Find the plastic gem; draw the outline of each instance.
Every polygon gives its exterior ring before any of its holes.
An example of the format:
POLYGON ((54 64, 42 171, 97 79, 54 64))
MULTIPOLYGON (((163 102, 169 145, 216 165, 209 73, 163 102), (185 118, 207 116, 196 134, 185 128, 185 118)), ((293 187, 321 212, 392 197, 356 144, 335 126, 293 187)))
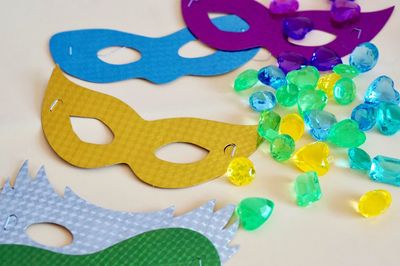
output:
POLYGON ((281 134, 285 134, 289 135, 296 141, 300 139, 303 136, 304 132, 304 122, 302 118, 297 114, 289 114, 282 118, 280 125, 279 132, 281 134))
POLYGON ((376 123, 378 108, 378 106, 373 104, 366 103, 358 105, 354 108, 351 115, 351 119, 357 122, 359 126, 360 130, 365 131, 372 129, 376 123))
POLYGON ((287 73, 291 71, 300 69, 302 66, 306 66, 308 64, 308 60, 302 55, 294 52, 283 52, 278 56, 277 61, 280 69, 282 69, 284 73, 287 73))
POLYGON ((353 1, 345 0, 336 0, 332 2, 331 11, 331 17, 333 21, 340 24, 352 22, 356 20, 360 17, 361 9, 359 5, 353 1))
POLYGON ((359 71, 354 67, 350 65, 342 64, 338 64, 333 68, 333 72, 341 76, 342 77, 353 78, 359 75, 359 71))
POLYGON ((271 65, 260 69, 258 73, 258 78, 262 83, 271 87, 275 89, 277 89, 282 86, 286 85, 286 80, 284 72, 279 68, 273 65, 271 65))
POLYGON ((366 136, 364 132, 359 129, 358 123, 350 119, 346 119, 339 122, 333 125, 330 130, 328 136, 328 141, 336 145, 336 146, 349 148, 353 147, 357 147, 363 144, 366 140, 366 136))
POLYGON ((278 135, 278 132, 281 119, 280 115, 273 111, 263 111, 260 115, 258 127, 258 132, 260 136, 264 138, 270 142, 278 135))
POLYGON ((388 103, 384 103, 379 106, 379 108, 377 118, 377 122, 379 131, 383 134, 386 135, 393 135, 399 131, 400 129, 400 106, 395 104, 388 103))
POLYGON ((342 77, 335 73, 330 73, 330 74, 322 76, 320 78, 317 85, 317 88, 323 91, 327 94, 328 97, 332 97, 333 96, 333 92, 334 86, 339 79, 342 77))
POLYGON ((303 147, 296 152, 293 157, 293 161, 297 167, 301 170, 305 172, 311 171, 315 171, 319 176, 325 175, 328 171, 330 166, 329 159, 329 148, 327 144, 322 142, 314 142, 303 147))
POLYGON ((303 40, 307 33, 313 30, 314 26, 312 20, 306 17, 288 17, 290 18, 285 18, 283 21, 283 34, 286 36, 291 38, 295 40, 303 40))
POLYGON ((243 157, 239 157, 233 159, 228 166, 227 171, 227 176, 230 182, 238 186, 242 186, 246 185, 250 183, 254 180, 256 171, 252 162, 252 161, 247 158, 243 157))
POLYGON ((295 12, 299 7, 299 4, 297 0, 274 0, 270 3, 269 8, 270 12, 273 14, 287 14, 295 12))
POLYGON ((286 78, 287 82, 292 84, 298 87, 299 90, 308 89, 312 89, 316 88, 320 75, 318 69, 312 66, 307 66, 298 70, 292 71, 287 74, 286 78))
POLYGON ((295 150, 295 143, 292 137, 288 135, 284 134, 280 134, 282 135, 279 135, 273 139, 270 145, 270 151, 271 155, 275 160, 280 161, 285 161, 289 159, 291 157, 295 150))
POLYGON ((397 186, 400 186, 400 160, 398 159, 382 156, 376 156, 372 161, 371 169, 369 173, 371 179, 377 182, 385 183, 397 186))
POLYGON ((360 199, 358 205, 358 210, 361 215, 368 218, 368 217, 372 217, 377 216, 381 214, 387 210, 390 207, 392 200, 391 194, 388 191, 384 190, 375 190, 365 193, 360 199))
POLYGON ((296 178, 295 185, 295 189, 297 201, 297 204, 302 207, 308 206, 309 205, 314 202, 318 201, 321 197, 322 195, 320 186, 317 174, 316 172, 311 171, 300 175, 296 178))
POLYGON ((335 83, 334 90, 334 97, 337 103, 344 105, 351 104, 349 103, 353 102, 356 96, 356 86, 352 79, 348 78, 343 78, 339 80, 335 83))
POLYGON ((387 102, 391 103, 398 104, 400 103, 400 93, 394 88, 394 84, 393 80, 389 77, 385 76, 381 76, 377 78, 370 84, 370 85, 367 90, 364 98, 365 102, 379 104, 377 103, 387 102))
POLYGON ((239 203, 236 209, 236 213, 238 216, 241 224, 244 229, 249 231, 254 230, 258 228, 266 222, 272 213, 274 208, 274 203, 268 199, 262 198, 246 198, 239 203))
POLYGON ((252 109, 257 112, 261 112, 266 110, 270 110, 274 108, 276 104, 276 100, 274 94, 268 91, 257 91, 252 94, 249 99, 249 103, 252 109))
POLYGON ((254 86, 258 81, 258 71, 253 69, 248 69, 239 74, 236 78, 234 82, 234 90, 238 92, 241 91, 248 89, 254 86))
POLYGON ((332 126, 337 123, 337 120, 334 114, 321 110, 311 110, 313 111, 309 111, 305 112, 304 116, 304 120, 307 127, 311 136, 317 140, 321 140, 322 141, 327 139, 329 131, 332 126))
POLYGON ((286 85, 279 88, 276 92, 276 98, 279 104, 283 106, 288 107, 295 105, 297 103, 298 95, 298 87, 292 84, 286 84, 286 85))
POLYGON ((366 42, 366 43, 359 44, 353 51, 350 56, 349 63, 354 67, 361 73, 366 72, 372 69, 377 63, 379 56, 379 52, 376 46, 370 42, 366 42))
POLYGON ((368 153, 363 150, 359 148, 353 147, 355 148, 349 148, 348 153, 350 168, 369 172, 371 168, 371 158, 368 153))
POLYGON ((301 113, 302 116, 305 111, 318 110, 323 110, 325 107, 328 101, 328 97, 327 97, 326 93, 321 90, 308 89, 304 89, 299 92, 298 99, 298 108, 300 115, 301 113))
POLYGON ((315 67, 319 70, 321 71, 325 71, 332 70, 334 66, 339 65, 337 64, 342 64, 342 60, 341 59, 336 53, 336 52, 329 48, 321 46, 323 47, 317 47, 312 56, 310 60, 310 65, 314 66, 315 67))

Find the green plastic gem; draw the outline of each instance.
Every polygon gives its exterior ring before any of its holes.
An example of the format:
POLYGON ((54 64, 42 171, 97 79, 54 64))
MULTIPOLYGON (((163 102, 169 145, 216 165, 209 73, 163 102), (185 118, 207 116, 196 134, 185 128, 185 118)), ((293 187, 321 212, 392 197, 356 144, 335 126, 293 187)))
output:
POLYGON ((336 146, 348 148, 357 147, 363 144, 366 140, 366 136, 364 132, 359 129, 358 123, 350 119, 346 119, 335 124, 330 128, 328 136, 328 141, 336 145, 336 146))
POLYGON ((317 174, 316 172, 311 171, 300 175, 296 178, 295 185, 295 189, 297 201, 297 204, 302 207, 308 206, 309 205, 314 202, 318 201, 321 197, 322 195, 320 186, 317 174))
POLYGON ((278 135, 279 127, 281 118, 280 115, 273 111, 263 111, 260 115, 258 127, 258 134, 262 137, 270 142, 278 135))
POLYGON ((335 83, 334 90, 334 97, 337 103, 344 105, 350 104, 355 99, 356 95, 356 86, 352 79, 346 77, 339 80, 335 83))
POLYGON ((350 168, 369 172, 371 168, 371 158, 368 153, 363 150, 359 148, 353 147, 348 150, 348 153, 350 168))
POLYGON ((328 97, 326 93, 324 91, 320 90, 308 89, 304 89, 299 92, 298 99, 298 109, 300 114, 303 115, 304 112, 314 110, 323 110, 325 107, 328 101, 328 97))
POLYGON ((236 78, 234 82, 234 90, 238 92, 241 91, 248 89, 254 86, 258 81, 258 71, 253 69, 248 69, 239 74, 236 78))
POLYGON ((291 157, 295 150, 295 142, 291 136, 284 134, 282 134, 277 136, 277 137, 273 139, 270 145, 270 151, 271 155, 275 160, 280 161, 285 161, 291 158, 291 157))
POLYGON ((294 105, 297 103, 298 93, 298 89, 295 85, 291 84, 287 84, 277 89, 276 94, 276 98, 279 104, 285 107, 289 107, 294 105))
POLYGON ((308 89, 315 89, 317 85, 320 76, 319 72, 315 67, 311 66, 307 66, 297 70, 291 71, 287 74, 286 78, 288 83, 292 84, 298 87, 299 90, 308 89))
POLYGON ((244 229, 249 231, 254 230, 258 228, 266 222, 270 216, 274 208, 274 203, 268 199, 262 198, 246 198, 240 202, 236 209, 236 213, 238 216, 241 224, 244 229))
POLYGON ((333 72, 339 75, 344 78, 344 77, 349 78, 353 78, 359 75, 359 71, 354 67, 350 65, 342 64, 338 64, 333 68, 333 72))

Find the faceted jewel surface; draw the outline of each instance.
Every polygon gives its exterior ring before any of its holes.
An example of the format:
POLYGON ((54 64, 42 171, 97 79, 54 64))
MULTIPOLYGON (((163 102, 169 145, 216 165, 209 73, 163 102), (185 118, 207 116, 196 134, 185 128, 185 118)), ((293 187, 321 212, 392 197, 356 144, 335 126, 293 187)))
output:
POLYGON ((306 34, 312 30, 314 26, 312 20, 306 17, 288 17, 290 18, 285 18, 283 21, 283 34, 286 36, 291 38, 295 40, 303 40, 306 35, 306 34))
POLYGON ((295 143, 292 137, 288 135, 284 134, 280 134, 282 135, 279 135, 273 139, 270 145, 270 151, 271 155, 275 160, 280 161, 285 161, 291 158, 291 157, 295 150, 295 143))
POLYGON ((352 79, 348 78, 343 78, 339 80, 335 83, 334 90, 334 97, 337 103, 344 105, 350 104, 355 99, 356 95, 356 86, 352 79))
POLYGON ((236 78, 234 82, 234 88, 237 92, 245 90, 250 88, 254 86, 258 81, 258 71, 253 69, 248 69, 239 74, 236 78))
POLYGON ((243 157, 239 157, 233 159, 228 166, 227 171, 227 176, 230 182, 235 185, 240 186, 246 185, 250 183, 254 180, 256 171, 252 162, 252 161, 247 158, 243 157))
POLYGON ((304 132, 304 122, 302 118, 298 114, 292 113, 294 114, 289 114, 282 118, 281 121, 279 131, 280 134, 285 134, 289 135, 296 141, 300 139, 303 136, 304 132))
POLYGON ((357 122, 359 126, 360 130, 365 131, 372 129, 375 126, 376 122, 378 109, 377 105, 366 103, 358 105, 354 108, 351 114, 351 119, 357 122))
POLYGON ((293 157, 293 161, 298 168, 304 172, 312 171, 316 172, 320 176, 325 175, 328 171, 330 167, 329 158, 329 148, 327 144, 322 142, 315 142, 304 146, 295 153, 293 157))
POLYGON ((320 77, 319 82, 318 80, 317 88, 323 91, 327 94, 328 97, 332 97, 333 95, 334 87, 336 83, 342 77, 335 73, 331 73, 324 76, 320 77))
POLYGON ((400 106, 395 104, 388 103, 385 103, 381 104, 378 111, 377 120, 378 128, 381 133, 388 136, 396 134, 400 129, 400 106))
POLYGON ((351 65, 357 69, 360 73, 366 72, 372 69, 377 63, 379 56, 379 52, 376 46, 370 42, 366 42, 359 45, 354 49, 350 56, 350 65, 351 65))
POLYGON ((390 207, 392 200, 391 194, 388 191, 384 190, 374 190, 366 193, 361 197, 359 201, 358 206, 359 213, 365 217, 372 217, 377 216, 381 214, 387 210, 390 207))
POLYGON ((300 175, 296 178, 295 185, 295 189, 297 201, 297 204, 302 207, 308 206, 309 205, 314 202, 318 201, 320 199, 322 194, 317 174, 316 172, 311 171, 300 175))
POLYGON ((280 125, 281 117, 276 112, 272 111, 263 111, 260 116, 259 120, 258 129, 258 134, 262 137, 270 142, 278 135, 279 125, 280 125))
POLYGON ((302 55, 294 52, 283 52, 278 56, 277 61, 280 69, 281 68, 285 74, 291 71, 300 69, 302 66, 306 66, 308 64, 308 60, 302 55))
POLYGON ((298 95, 298 87, 292 84, 286 84, 278 89, 276 92, 276 98, 279 104, 283 106, 288 107, 295 105, 297 103, 298 95))
POLYGON ((353 147, 355 148, 349 148, 348 153, 350 168, 369 172, 371 168, 371 158, 368 153, 367 153, 363 150, 359 148, 353 147))
POLYGON ((386 76, 380 76, 373 81, 370 85, 367 90, 364 98, 365 102, 374 104, 387 103, 400 104, 400 94, 394 87, 394 81, 390 77, 386 76))
POLYGON ((280 15, 285 14, 289 14, 295 12, 299 7, 299 2, 296 0, 273 0, 270 4, 269 9, 272 14, 278 14, 280 15))
POLYGON ((342 64, 342 60, 341 59, 337 54, 336 52, 329 48, 325 47, 321 46, 323 47, 318 47, 314 52, 310 60, 310 65, 314 66, 315 67, 319 70, 321 71, 325 71, 332 70, 334 66, 339 65, 337 64, 342 64))
POLYGON ((240 223, 244 229, 250 231, 254 230, 258 228, 266 222, 272 213, 274 208, 274 203, 268 199, 262 198, 246 198, 239 203, 236 209, 236 214, 238 215, 240 223))
POLYGON ((328 140, 332 143, 339 147, 351 148, 352 147, 357 147, 363 144, 366 140, 366 136, 364 132, 360 130, 358 124, 354 121, 350 119, 345 120, 341 121, 332 126, 329 132, 328 136, 328 140))
POLYGON ((299 92, 298 99, 298 109, 300 114, 303 115, 305 111, 318 110, 323 110, 327 104, 328 100, 326 93, 321 90, 308 89, 304 89, 299 92))
POLYGON ((277 89, 282 86, 286 85, 286 78, 284 72, 279 68, 273 65, 271 65, 260 69, 258 73, 258 78, 262 83, 275 89, 277 89))
POLYGON ((327 140, 329 131, 332 126, 337 123, 337 120, 334 114, 321 110, 311 110, 313 111, 309 111, 305 112, 304 116, 304 120, 309 132, 314 139, 324 141, 322 140, 327 140))
POLYGON ((389 184, 397 186, 400 186, 400 159, 392 158, 384 156, 376 156, 372 161, 371 169, 369 175, 371 179, 377 182, 389 184))
POLYGON ((338 64, 333 68, 333 72, 342 77, 353 78, 359 75, 359 74, 358 70, 354 67, 350 65, 342 64, 338 64))
POLYGON ((276 100, 274 94, 268 91, 256 91, 250 96, 249 101, 250 106, 253 110, 257 112, 261 112, 266 110, 270 110, 274 108, 276 104, 276 100))
POLYGON ((295 85, 299 90, 308 89, 315 89, 317 85, 320 75, 318 69, 312 66, 305 66, 303 68, 289 72, 286 77, 288 83, 295 85))

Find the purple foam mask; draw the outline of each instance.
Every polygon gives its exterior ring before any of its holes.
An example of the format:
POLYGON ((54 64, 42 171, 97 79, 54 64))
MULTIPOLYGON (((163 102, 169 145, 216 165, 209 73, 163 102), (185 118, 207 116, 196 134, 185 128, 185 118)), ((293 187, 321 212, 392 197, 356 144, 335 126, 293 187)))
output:
POLYGON ((336 36, 334 40, 324 46, 333 50, 341 57, 348 55, 358 44, 369 41, 376 36, 386 23, 394 10, 394 6, 380 11, 361 13, 357 20, 341 25, 335 24, 330 18, 330 11, 302 11, 284 16, 277 16, 272 14, 267 7, 253 0, 182 0, 181 5, 183 17, 190 31, 200 40, 210 46, 217 49, 227 51, 235 51, 244 50, 257 47, 265 47, 275 58, 283 51, 291 51, 301 54, 307 58, 311 57, 317 46, 303 46, 289 42, 282 34, 282 24, 284 19, 288 17, 306 17, 312 20, 315 30, 325 31, 336 36), (223 13, 236 15, 243 19, 249 26, 248 30, 241 32, 231 32, 223 31, 216 27, 211 21, 209 17, 209 13, 223 13))

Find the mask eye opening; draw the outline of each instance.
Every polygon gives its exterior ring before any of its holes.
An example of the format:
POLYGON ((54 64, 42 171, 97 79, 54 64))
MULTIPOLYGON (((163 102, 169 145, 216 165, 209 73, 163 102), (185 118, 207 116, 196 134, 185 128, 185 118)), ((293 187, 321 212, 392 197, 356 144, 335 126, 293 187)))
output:
POLYGON ((50 247, 63 247, 69 245, 73 242, 73 234, 69 229, 62 225, 56 223, 50 222, 40 222, 38 223, 30 224, 25 230, 25 232, 31 240, 42 245, 50 247), (51 238, 45 237, 51 235, 51 238))
POLYGON ((154 153, 158 159, 169 162, 174 163, 181 164, 194 163, 202 160, 209 155, 209 150, 201 146, 188 142, 183 142, 175 141, 177 142, 172 142, 164 145, 157 148, 154 153))

